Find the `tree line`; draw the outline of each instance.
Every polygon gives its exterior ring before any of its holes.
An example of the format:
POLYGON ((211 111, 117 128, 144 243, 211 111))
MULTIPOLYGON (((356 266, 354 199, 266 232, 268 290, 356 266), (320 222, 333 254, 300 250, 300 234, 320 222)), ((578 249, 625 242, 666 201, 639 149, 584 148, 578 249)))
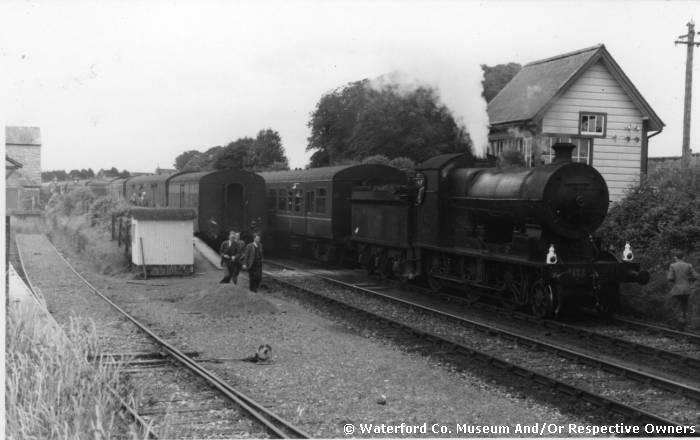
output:
POLYGON ((259 131, 255 138, 243 137, 229 143, 225 146, 215 146, 205 151, 191 150, 182 153, 176 157, 174 165, 177 170, 186 170, 195 171, 229 169, 233 168, 254 171, 288 170, 289 165, 280 135, 277 131, 268 128, 259 131))
POLYGON ((67 172, 64 170, 60 170, 42 171, 41 176, 42 182, 49 182, 55 180, 60 181, 80 179, 90 179, 94 178, 103 179, 122 177, 122 178, 129 177, 130 173, 126 170, 118 171, 116 167, 113 167, 109 169, 100 169, 96 174, 91 168, 85 169, 74 169, 67 172))
MULTIPOLYGON (((308 167, 314 167, 353 163, 383 163, 407 170, 434 155, 459 152, 472 153, 472 142, 467 129, 456 121, 446 106, 440 102, 437 90, 429 86, 423 86, 407 91, 399 84, 387 82, 378 87, 366 78, 337 88, 321 96, 307 124, 311 132, 306 149, 312 153, 308 167)), ((193 150, 185 151, 175 158, 175 167, 179 170, 206 170, 236 168, 254 171, 288 169, 288 162, 279 132, 269 128, 259 132, 256 138, 244 137, 223 146, 215 146, 205 151, 193 150)), ((484 74, 482 96, 489 102, 521 68, 519 64, 509 63, 493 66, 481 65, 484 74)))

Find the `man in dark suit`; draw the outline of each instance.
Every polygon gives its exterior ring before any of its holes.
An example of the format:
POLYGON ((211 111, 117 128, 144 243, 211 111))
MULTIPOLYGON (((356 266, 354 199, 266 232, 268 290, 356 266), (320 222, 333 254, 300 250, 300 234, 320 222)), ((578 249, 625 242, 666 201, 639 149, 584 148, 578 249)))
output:
POLYGON ((684 253, 679 250, 674 250, 673 253, 674 262, 670 265, 667 275, 667 279, 674 283, 670 293, 670 306, 676 320, 676 325, 679 330, 684 330, 687 323, 688 313, 688 301, 689 297, 693 292, 693 284, 698 279, 698 275, 691 264, 683 261, 684 253))
POLYGON ((247 245, 243 261, 243 269, 248 271, 249 279, 249 290, 256 293, 262 279, 262 271, 263 249, 261 241, 261 237, 259 233, 255 233, 253 242, 247 245))
POLYGON ((236 231, 230 231, 228 240, 223 242, 220 248, 221 264, 224 268, 226 275, 219 283, 228 283, 232 281, 236 285, 240 269, 241 258, 244 248, 244 243, 238 239, 239 235, 236 231))

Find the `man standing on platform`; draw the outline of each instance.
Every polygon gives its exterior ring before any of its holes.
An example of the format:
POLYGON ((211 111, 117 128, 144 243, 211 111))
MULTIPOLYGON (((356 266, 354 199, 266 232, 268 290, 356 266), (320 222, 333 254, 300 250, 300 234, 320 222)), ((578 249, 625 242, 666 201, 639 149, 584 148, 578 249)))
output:
POLYGON ((235 231, 234 238, 234 242, 236 243, 236 247, 237 251, 232 257, 233 262, 231 270, 233 283, 237 285, 238 277, 241 270, 242 263, 246 246, 245 242, 240 239, 240 233, 235 231))
POLYGON ((225 271, 225 276, 219 283, 227 283, 232 282, 237 285, 237 280, 240 269, 240 257, 243 251, 243 244, 237 238, 237 233, 234 231, 230 231, 228 240, 223 242, 220 247, 221 263, 225 271))
POLYGON ((248 271, 249 279, 249 288, 252 292, 256 292, 262 280, 262 271, 263 249, 261 241, 261 237, 259 233, 255 233, 253 242, 247 245, 243 262, 243 269, 248 271))

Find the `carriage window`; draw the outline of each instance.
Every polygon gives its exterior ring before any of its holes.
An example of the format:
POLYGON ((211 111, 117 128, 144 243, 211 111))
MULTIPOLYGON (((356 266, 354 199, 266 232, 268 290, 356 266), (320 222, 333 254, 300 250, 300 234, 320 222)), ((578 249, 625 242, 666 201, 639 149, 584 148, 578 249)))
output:
POLYGON ((286 210, 286 197, 285 190, 281 189, 280 189, 278 193, 278 199, 277 204, 278 210, 282 211, 286 210))
POLYGON ((294 203, 294 210, 295 212, 299 212, 301 210, 303 197, 303 191, 301 190, 297 190, 296 192, 295 190, 294 203))
POLYGON ((326 211, 326 198, 327 190, 324 188, 318 188, 317 190, 316 203, 316 212, 319 213, 325 213, 326 211))
POLYGON ((293 210, 294 202, 294 196, 293 191, 289 190, 287 194, 287 210, 291 211, 293 210))
POLYGON ((306 211, 310 213, 310 212, 314 212, 314 199, 315 193, 312 191, 310 191, 306 193, 306 211))
POLYGON ((268 191, 268 209, 271 210, 275 210, 277 203, 276 197, 277 191, 273 189, 272 189, 268 191))
POLYGON ((606 129, 606 114, 602 113, 588 113, 580 112, 579 134, 584 135, 605 137, 606 129))

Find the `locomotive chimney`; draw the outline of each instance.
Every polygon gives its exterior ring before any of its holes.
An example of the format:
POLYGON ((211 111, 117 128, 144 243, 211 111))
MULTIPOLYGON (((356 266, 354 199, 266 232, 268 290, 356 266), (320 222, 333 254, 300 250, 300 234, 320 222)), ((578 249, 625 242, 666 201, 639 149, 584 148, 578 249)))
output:
POLYGON ((559 163, 572 162, 572 152, 575 147, 574 143, 557 143, 552 146, 552 149, 556 152, 552 163, 559 163))

